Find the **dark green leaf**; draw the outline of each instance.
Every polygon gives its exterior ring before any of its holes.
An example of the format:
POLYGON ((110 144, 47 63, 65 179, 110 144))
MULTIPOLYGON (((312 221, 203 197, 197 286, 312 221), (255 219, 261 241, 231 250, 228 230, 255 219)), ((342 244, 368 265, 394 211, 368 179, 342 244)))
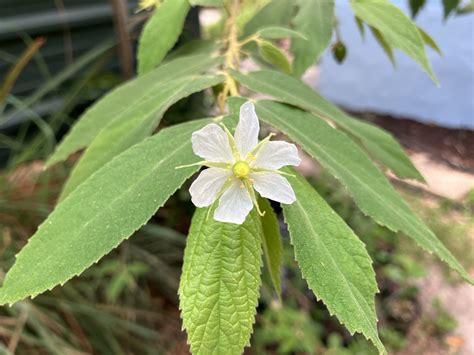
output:
POLYGON ((319 117, 324 119, 333 121, 340 127, 354 136, 357 142, 362 144, 375 158, 388 167, 398 176, 402 178, 414 178, 423 181, 423 178, 413 165, 397 141, 388 133, 370 124, 354 119, 343 112, 312 89, 299 80, 287 75, 274 71, 260 71, 244 75, 237 72, 233 72, 234 77, 245 86, 254 91, 273 96, 279 100, 305 109, 311 111, 319 117))
POLYGON ((78 187, 63 203, 59 204, 17 256, 15 264, 7 274, 0 292, 0 304, 11 304, 29 296, 33 297, 60 284, 81 273, 139 229, 199 167, 193 167, 176 170, 176 166, 194 163, 200 159, 192 153, 191 140, 191 133, 212 121, 210 120, 197 120, 162 130, 156 135, 136 145, 109 162, 89 179, 78 187))
POLYGON ((451 13, 457 9, 461 2, 461 0, 443 0, 444 14, 444 18, 447 19, 451 13))
POLYGON ((300 2, 300 7, 298 12, 293 21, 295 30, 304 34, 308 40, 295 38, 292 42, 291 49, 295 56, 293 64, 294 70, 294 74, 299 77, 305 72, 307 68, 315 63, 323 52, 329 45, 332 36, 334 16, 334 0, 306 0, 300 2))
POLYGON ((96 171, 111 159, 138 142, 151 135, 158 125, 165 111, 173 104, 183 98, 217 84, 223 82, 224 76, 189 76, 170 82, 166 82, 160 86, 155 87, 153 91, 149 92, 142 100, 136 103, 137 111, 131 112, 127 115, 120 115, 101 131, 86 150, 72 171, 61 193, 60 201, 67 197, 76 187, 86 180, 96 171))
POLYGON ((429 62, 424 46, 423 41, 416 25, 411 19, 404 14, 402 10, 387 0, 351 0, 350 3, 357 17, 358 17, 369 25, 377 29, 381 33, 388 44, 392 47, 400 49, 413 59, 424 69, 436 84, 438 82, 429 62))
POLYGON ((412 238, 427 251, 434 253, 470 282, 474 282, 471 277, 456 259, 437 238, 433 233, 411 210, 405 202, 389 183, 385 176, 381 173, 363 151, 344 134, 333 128, 324 121, 307 112, 271 101, 259 101, 256 105, 258 116, 263 120, 280 130, 302 146, 302 148, 314 158, 345 186, 360 209, 377 222, 395 232, 400 231, 412 238))
POLYGON ((411 14, 412 17, 415 18, 420 10, 425 6, 426 0, 409 0, 409 2, 411 14))
POLYGON ((281 278, 282 256, 282 238, 280 233, 280 229, 277 217, 268 199, 260 198, 259 203, 260 208, 264 211, 265 215, 261 218, 263 230, 263 248, 267 266, 277 295, 280 297, 281 293, 281 278))
POLYGON ((207 54, 186 57, 177 59, 162 65, 150 72, 126 83, 113 90, 95 103, 83 114, 58 146, 53 154, 49 159, 46 165, 48 167, 67 158, 72 153, 89 145, 104 127, 114 120, 122 116, 129 115, 140 110, 140 105, 150 92, 156 91, 157 88, 169 81, 179 79, 186 76, 199 74, 222 62, 222 57, 212 57, 207 54))
POLYGON ((316 192, 307 181, 293 170, 289 170, 297 177, 289 179, 297 197, 296 202, 290 205, 283 205, 284 216, 289 230, 296 257, 304 277, 317 297, 325 303, 330 313, 336 316, 346 327, 351 333, 359 332, 372 341, 381 353, 387 353, 378 336, 376 322, 377 322, 374 299, 377 288, 372 262, 363 244, 354 233, 346 224, 316 192))

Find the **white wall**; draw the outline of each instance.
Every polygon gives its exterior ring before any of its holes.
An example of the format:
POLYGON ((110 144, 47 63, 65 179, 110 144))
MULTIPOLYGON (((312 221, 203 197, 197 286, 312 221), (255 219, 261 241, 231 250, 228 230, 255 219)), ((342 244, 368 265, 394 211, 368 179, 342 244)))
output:
MULTIPOLYGON (((428 47, 429 58, 442 87, 437 87, 412 59, 396 50, 397 64, 396 70, 392 65, 369 31, 366 31, 366 39, 362 40, 354 21, 352 12, 346 0, 337 1, 336 10, 341 26, 342 36, 348 47, 348 55, 342 66, 336 63, 328 51, 322 58, 320 79, 318 85, 320 92, 334 102, 351 109, 385 113, 449 127, 464 127, 474 129, 474 14, 448 18, 447 22, 443 21, 441 0, 428 0, 428 4, 419 14, 417 20, 418 25, 426 30, 436 40, 445 55, 441 57, 428 47)), ((405 9, 406 1, 398 0, 393 1, 405 9)))

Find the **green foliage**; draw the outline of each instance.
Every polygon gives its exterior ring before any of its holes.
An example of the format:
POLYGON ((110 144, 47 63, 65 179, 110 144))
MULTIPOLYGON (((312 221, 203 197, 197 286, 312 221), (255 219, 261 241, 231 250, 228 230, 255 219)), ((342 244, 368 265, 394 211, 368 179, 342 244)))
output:
POLYGON ((142 75, 150 71, 162 61, 166 54, 174 45, 178 39, 183 27, 185 19, 189 9, 189 5, 188 0, 166 0, 157 7, 153 15, 145 25, 139 40, 138 53, 137 57, 138 63, 138 74, 142 75))
POLYGON ((307 68, 315 63, 319 57, 328 46, 332 36, 334 12, 334 0, 306 0, 300 2, 300 7, 298 12, 293 21, 295 29, 305 35, 308 40, 295 38, 292 42, 291 49, 295 56, 293 65, 295 75, 299 77, 305 72, 307 68))
POLYGON ((300 266, 303 276, 317 297, 325 303, 330 313, 336 315, 351 333, 360 332, 373 342, 382 354, 386 352, 377 334, 374 294, 378 291, 370 259, 363 244, 353 232, 302 177, 298 176, 291 181, 298 201, 290 205, 284 205, 283 209, 290 236, 295 249, 295 256, 300 266))
POLYGON ((346 114, 299 80, 275 71, 258 71, 246 75, 236 72, 232 73, 239 82, 253 91, 270 95, 281 101, 297 106, 312 112, 317 116, 325 120, 330 120, 356 138, 356 142, 361 144, 366 149, 378 160, 389 168, 398 176, 402 178, 414 178, 420 180, 424 180, 399 144, 390 134, 375 126, 355 119, 346 114))
POLYGON ((259 54, 263 60, 284 72, 291 75, 292 69, 291 65, 288 60, 288 59, 284 53, 275 45, 268 41, 262 40, 257 41, 259 52, 259 54))
MULTIPOLYGON (((255 103, 260 119, 288 136, 342 184, 362 212, 342 203, 330 206, 334 188, 323 197, 302 177, 292 170, 286 170, 298 200, 282 209, 301 272, 313 292, 351 333, 358 332, 371 341, 382 354, 386 351, 378 336, 374 296, 378 291, 371 259, 364 244, 341 218, 348 210, 354 217, 349 222, 366 243, 381 274, 391 282, 401 282, 405 277, 422 275, 419 264, 410 257, 377 249, 378 238, 366 238, 360 225, 365 213, 380 225, 369 222, 383 241, 394 240, 396 231, 406 234, 427 250, 436 254, 469 282, 473 280, 446 248, 413 212, 393 188, 373 160, 402 178, 423 179, 400 146, 390 134, 372 125, 352 118, 297 79, 328 48, 336 21, 334 17, 334 0, 296 0, 226 2, 219 0, 163 0, 144 26, 138 46, 138 77, 107 94, 82 115, 48 161, 48 166, 63 160, 75 151, 86 148, 65 185, 58 205, 18 255, 0 290, 0 303, 14 303, 28 296, 33 297, 81 273, 141 228, 198 169, 197 158, 192 152, 191 134, 211 122, 233 125, 244 98, 239 97, 239 83, 255 92, 272 96, 278 101, 262 100, 255 103), (191 5, 218 7, 223 16, 212 32, 218 41, 192 41, 164 58, 177 41, 191 5), (217 102, 222 114, 227 104, 232 115, 177 124, 154 133, 166 112, 183 98, 212 87, 212 92, 203 94, 198 109, 191 109, 193 116, 217 102), (257 56, 282 72, 266 70, 243 74, 235 70, 240 67, 241 56, 257 56), (289 38, 294 59, 292 66, 284 52, 270 39, 289 38)), ((254 209, 242 225, 216 222, 212 217, 212 207, 195 211, 186 245, 179 295, 184 325, 193 354, 223 353, 239 355, 250 341, 261 284, 262 245, 270 277, 276 291, 282 299, 281 269, 295 260, 283 261, 284 252, 278 219, 270 203, 260 198, 259 204, 266 213, 261 217, 254 209)), ((440 52, 434 40, 387 0, 350 0, 362 35, 367 24, 393 62, 393 48, 399 48, 415 60, 436 81, 425 52, 425 45, 440 52)), ((156 260, 148 249, 131 247, 143 262, 131 262, 126 269, 122 260, 108 259, 98 271, 100 281, 106 280, 104 297, 110 304, 139 289, 136 278, 153 274, 173 290, 177 288, 166 265, 156 260)), ((262 350, 273 335, 281 345, 280 352, 303 351, 311 353, 324 344, 312 338, 307 341, 305 334, 321 331, 312 317, 273 302, 274 316, 264 312, 269 330, 258 333, 262 350)), ((330 334, 326 339, 329 353, 372 353, 362 341, 345 349, 340 334, 330 334)), ((388 330, 381 335, 393 350, 399 345, 399 333, 388 330)), ((345 46, 338 37, 333 52, 341 62, 345 56, 345 46)), ((459 1, 444 1, 446 16, 459 8, 459 1)), ((410 1, 414 17, 424 1, 410 1)), ((120 354, 120 347, 115 345, 105 350, 120 354)), ((179 114, 171 123, 188 119, 179 114)), ((181 214, 168 214, 169 218, 180 219, 181 214)), ((26 100, 26 108, 35 100, 26 100)), ((179 211, 187 208, 178 203, 179 211)))
POLYGON ((392 48, 385 38, 383 34, 377 29, 371 26, 369 26, 371 31, 374 36, 374 37, 378 43, 390 60, 395 67, 396 65, 396 60, 392 48))
POLYGON ((266 199, 260 198, 259 203, 260 207, 265 214, 261 219, 263 236, 263 248, 267 267, 269 271, 276 293, 280 298, 281 292, 281 279, 282 257, 282 238, 280 233, 280 229, 277 217, 275 214, 271 205, 266 199))
POLYGON ((108 161, 138 142, 149 136, 157 126, 166 110, 179 100, 193 93, 198 92, 223 81, 223 76, 188 76, 156 86, 153 91, 137 104, 140 108, 135 114, 123 114, 116 118, 97 135, 74 168, 64 187, 60 197, 61 201, 65 198, 78 186, 108 161))
POLYGON ((438 82, 429 62, 423 44, 423 40, 415 24, 397 7, 387 0, 351 0, 350 3, 357 17, 378 30, 383 36, 389 45, 404 51, 407 55, 411 57, 426 71, 433 81, 438 82))
POLYGON ((249 344, 258 301, 260 282, 262 230, 260 218, 254 210, 242 225, 218 222, 209 217, 210 209, 198 209, 194 215, 186 246, 179 293, 184 327, 187 331, 192 354, 208 354, 213 353, 235 355, 241 354, 245 346, 249 344))
POLYGON ((261 29, 271 26, 283 26, 287 27, 293 15, 294 4, 295 0, 279 0, 277 1, 269 1, 267 5, 263 7, 260 11, 256 13, 254 17, 247 22, 244 28, 244 35, 247 36, 256 33, 261 29))
POLYGON ((425 31, 422 28, 418 27, 418 29, 422 37, 424 44, 436 51, 438 54, 442 55, 442 51, 432 37, 425 31))
POLYGON ((54 153, 48 160, 46 165, 50 166, 65 159, 72 153, 89 145, 105 127, 115 120, 119 119, 135 112, 140 111, 142 103, 147 101, 151 91, 156 96, 156 88, 164 85, 168 82, 182 77, 199 74, 206 71, 213 66, 221 62, 221 58, 213 58, 208 55, 196 55, 177 59, 164 64, 150 72, 126 83, 113 90, 98 101, 82 115, 62 141, 57 147, 54 153))
POLYGON ((332 128, 325 122, 308 113, 270 101, 260 101, 257 105, 257 112, 263 120, 278 128, 301 145, 304 150, 317 160, 346 187, 361 210, 380 224, 394 231, 400 231, 412 238, 426 250, 436 254, 469 282, 474 282, 467 272, 437 238, 433 233, 410 209, 364 152, 343 134, 332 128), (288 121, 287 117, 291 117, 291 121, 288 121))
POLYGON ((197 158, 192 154, 190 137, 192 132, 204 126, 210 120, 198 120, 163 130, 158 134, 134 146, 107 164, 79 187, 62 203, 55 210, 41 226, 18 255, 14 266, 10 269, 0 290, 0 304, 13 303, 28 296, 35 296, 59 284, 63 284, 72 277, 79 274, 106 254, 143 225, 151 217, 197 168, 175 169, 176 166, 195 162, 197 158))

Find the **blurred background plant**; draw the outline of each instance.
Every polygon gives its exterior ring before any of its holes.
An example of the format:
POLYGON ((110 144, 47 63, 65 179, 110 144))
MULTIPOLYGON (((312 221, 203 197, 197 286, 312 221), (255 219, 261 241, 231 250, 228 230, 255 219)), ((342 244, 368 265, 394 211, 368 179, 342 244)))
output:
MULTIPOLYGON (((50 155, 57 141, 80 114, 95 100, 130 75, 130 68, 124 67, 123 51, 117 51, 113 23, 119 38, 124 29, 118 20, 121 11, 105 2, 71 2, 66 5, 78 10, 65 21, 25 22, 24 29, 11 31, 6 24, 0 24, 0 64, 0 166, 0 268, 1 278, 13 263, 15 255, 51 211, 74 160, 43 172, 43 159, 50 155)), ((182 189, 158 213, 149 224, 83 275, 48 293, 0 310, 0 352, 7 354, 155 354, 159 353, 180 354, 188 351, 179 316, 177 294, 185 237, 193 209, 186 189, 182 189)), ((380 293, 377 298, 380 331, 382 339, 391 352, 414 353, 423 347, 427 339, 434 340, 442 353, 457 350, 464 341, 452 334, 458 325, 447 309, 435 298, 430 308, 420 304, 421 280, 431 272, 433 263, 442 269, 449 282, 456 284, 458 278, 442 265, 408 243, 403 236, 397 235, 373 223, 358 210, 342 187, 328 175, 320 172, 311 180, 319 192, 363 240, 374 262, 380 293)), ((296 266, 289 240, 285 235, 283 302, 276 299, 266 274, 251 349, 246 352, 257 354, 376 354, 373 346, 361 336, 352 337, 311 293, 296 266)), ((468 269, 474 268, 472 244, 474 189, 461 202, 430 195, 416 188, 400 185, 400 190, 444 243, 468 269)), ((194 95, 178 103, 168 113, 168 123, 183 120, 187 113, 207 110, 194 95)), ((58 0, 52 7, 39 2, 28 9, 31 20, 54 10, 53 18, 64 15, 64 3, 58 0)), ((187 31, 180 43, 187 43, 198 34, 198 9, 191 12, 186 24, 187 31)), ((126 32, 133 40, 147 12, 128 17, 126 32)), ((1 7, 11 9, 0 16, 6 19, 19 13, 12 1, 1 7)), ((136 3, 129 2, 129 9, 136 9, 136 3)))

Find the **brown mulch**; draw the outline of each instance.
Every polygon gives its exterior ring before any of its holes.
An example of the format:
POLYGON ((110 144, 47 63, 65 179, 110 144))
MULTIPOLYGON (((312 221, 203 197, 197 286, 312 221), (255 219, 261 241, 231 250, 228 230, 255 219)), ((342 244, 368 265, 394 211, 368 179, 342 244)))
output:
POLYGON ((392 133, 405 148, 413 152, 422 152, 428 155, 430 159, 437 161, 459 170, 474 173, 474 131, 466 129, 451 129, 429 124, 422 123, 409 119, 392 117, 394 116, 358 112, 353 115, 374 123, 392 133))

